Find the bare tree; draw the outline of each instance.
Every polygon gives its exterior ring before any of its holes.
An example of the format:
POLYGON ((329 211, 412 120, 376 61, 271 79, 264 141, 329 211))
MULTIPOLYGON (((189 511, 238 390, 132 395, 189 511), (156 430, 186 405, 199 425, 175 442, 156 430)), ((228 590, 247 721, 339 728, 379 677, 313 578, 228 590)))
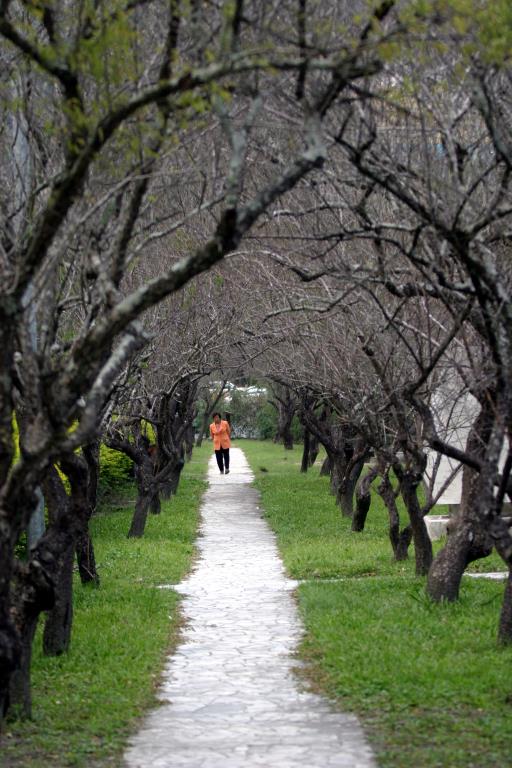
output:
MULTIPOLYGON (((27 72, 26 98, 17 125, 26 124, 34 172, 26 176, 11 151, 12 135, 2 134, 2 190, 10 190, 15 179, 31 180, 22 209, 18 198, 2 193, 0 208, 2 219, 0 329, 0 524, 0 711, 7 710, 10 673, 18 667, 22 629, 13 625, 12 578, 17 567, 13 549, 34 508, 34 493, 51 465, 94 440, 106 402, 132 355, 150 340, 139 319, 145 311, 238 248, 256 221, 278 198, 326 160, 321 125, 347 84, 383 69, 376 43, 393 35, 393 3, 385 3, 374 12, 380 29, 365 21, 353 37, 355 43, 348 48, 333 43, 333 32, 305 48, 305 33, 288 43, 289 21, 298 19, 294 2, 276 11, 274 4, 242 3, 203 6, 156 2, 138 4, 100 4, 94 16, 84 12, 58 14, 48 5, 42 14, 30 3, 5 2, 0 5, 0 55, 11 77, 21 64, 27 72), (278 93, 292 119, 278 131, 274 109, 278 93), (14 460, 12 423, 15 410, 20 433, 20 460, 14 460), (35 316, 38 330, 37 353, 31 341, 30 327, 35 316), (258 154, 263 143, 273 147, 271 157, 258 154), (156 255, 161 269, 148 268, 156 255), (247 172, 257 162, 258 175, 247 172), (108 49, 116 39, 115 57, 108 49), (21 225, 12 226, 21 211, 21 225)), ((47 604, 52 581, 37 548, 20 576, 26 586, 15 594, 32 592, 32 615, 47 604)), ((13 111, 18 103, 9 96, 6 112, 13 111)), ((50 531, 45 545, 60 546, 50 531)), ((25 692, 29 666, 23 664, 25 692)))

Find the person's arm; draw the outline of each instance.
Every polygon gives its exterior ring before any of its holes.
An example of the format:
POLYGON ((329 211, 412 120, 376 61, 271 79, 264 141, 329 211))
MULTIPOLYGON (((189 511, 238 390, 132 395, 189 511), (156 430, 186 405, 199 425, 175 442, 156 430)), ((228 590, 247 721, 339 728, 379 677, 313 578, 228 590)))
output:
POLYGON ((228 437, 232 436, 231 435, 231 428, 229 423, 226 419, 226 426, 228 437))

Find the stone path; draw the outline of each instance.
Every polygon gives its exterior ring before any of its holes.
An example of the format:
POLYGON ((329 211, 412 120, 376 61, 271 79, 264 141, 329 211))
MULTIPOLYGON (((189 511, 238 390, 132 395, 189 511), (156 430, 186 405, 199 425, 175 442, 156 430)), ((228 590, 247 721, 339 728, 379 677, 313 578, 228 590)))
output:
POLYGON ((163 704, 149 715, 124 757, 127 767, 134 768, 375 768, 374 759, 355 716, 335 712, 323 698, 303 690, 292 668, 297 665, 292 656, 302 632, 291 590, 297 585, 286 578, 273 535, 260 513, 258 492, 250 486, 252 476, 241 449, 231 449, 231 474, 221 477, 212 458, 209 469, 210 486, 203 499, 201 533, 198 542, 200 558, 193 573, 178 588, 185 596, 182 606, 187 622, 178 651, 168 660, 160 693, 163 704))

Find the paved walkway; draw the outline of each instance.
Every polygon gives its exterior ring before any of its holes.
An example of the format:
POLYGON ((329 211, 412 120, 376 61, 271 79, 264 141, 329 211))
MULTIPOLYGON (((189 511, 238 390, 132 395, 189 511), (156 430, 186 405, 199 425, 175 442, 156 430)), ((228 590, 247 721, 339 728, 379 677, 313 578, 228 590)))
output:
POLYGON ((271 531, 261 516, 258 492, 250 486, 252 476, 241 449, 231 449, 231 474, 221 477, 212 458, 209 470, 210 486, 203 499, 201 533, 198 542, 200 558, 192 575, 177 588, 184 594, 183 611, 188 621, 178 650, 168 661, 160 694, 163 705, 150 714, 125 755, 126 765, 136 768, 376 768, 356 717, 335 712, 323 698, 303 690, 292 670, 296 663, 292 657, 302 631, 291 591, 296 585, 286 578, 271 531))

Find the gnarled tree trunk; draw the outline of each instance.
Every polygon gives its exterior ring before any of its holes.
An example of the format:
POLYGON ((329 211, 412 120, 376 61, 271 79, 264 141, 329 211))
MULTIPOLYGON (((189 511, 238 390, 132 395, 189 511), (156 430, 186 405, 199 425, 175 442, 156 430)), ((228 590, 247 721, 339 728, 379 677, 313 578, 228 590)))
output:
POLYGON ((430 569, 427 584, 427 592, 434 601, 454 601, 458 599, 460 585, 464 571, 470 562, 489 555, 494 545, 489 534, 488 525, 494 504, 494 480, 496 475, 503 437, 497 434, 496 445, 489 448, 495 425, 495 410, 492 397, 481 398, 481 409, 469 433, 466 450, 469 454, 481 459, 484 463, 484 469, 480 474, 466 465, 463 470, 460 512, 449 524, 447 544, 437 555, 430 569))
POLYGON ((73 612, 73 566, 78 536, 86 530, 90 516, 89 493, 89 475, 88 464, 82 455, 73 454, 61 458, 61 467, 70 481, 71 494, 67 497, 61 480, 53 466, 49 472, 49 477, 45 487, 52 496, 50 533, 55 529, 59 534, 53 542, 52 550, 54 563, 52 575, 55 587, 55 603, 46 620, 43 638, 43 650, 48 655, 58 655, 68 650, 71 639, 73 612), (59 545, 55 546, 59 538, 59 545))
POLYGON ((297 404, 291 393, 290 388, 284 387, 274 389, 274 394, 277 402, 270 401, 277 411, 278 422, 274 442, 278 443, 282 442, 285 449, 289 450, 293 449, 293 438, 291 428, 294 416, 297 408, 297 404))
POLYGON ((327 454, 324 460, 320 469, 320 476, 329 476, 331 471, 331 467, 330 458, 328 454, 327 454))
POLYGON ((406 470, 400 471, 395 466, 395 472, 399 473, 400 485, 400 491, 408 512, 412 530, 412 536, 414 544, 415 556, 415 571, 418 576, 428 575, 427 574, 432 563, 433 555, 432 544, 426 526, 423 513, 417 495, 418 487, 422 480, 422 472, 411 470, 406 470))
POLYGON ((512 570, 509 570, 504 593, 500 617, 498 633, 498 638, 501 643, 508 645, 512 644, 512 570))
MULTIPOLYGON (((346 469, 347 469, 348 461, 344 451, 339 452, 335 452, 329 448, 326 448, 329 457, 330 471, 330 493, 335 496, 337 502, 339 505, 342 495, 346 469)), ((343 514, 347 514, 346 509, 342 507, 343 514)))
POLYGON ((356 487, 362 471, 364 467, 364 458, 359 458, 354 461, 350 461, 347 466, 340 490, 339 497, 339 503, 343 513, 345 516, 352 517, 354 509, 354 499, 356 487))
POLYGON ((84 525, 77 538, 76 553, 80 578, 82 584, 92 583, 99 586, 100 581, 96 566, 94 547, 89 528, 90 519, 96 511, 99 475, 99 440, 83 448, 83 455, 88 467, 87 506, 87 518, 84 525))
MULTIPOLYGON (((54 605, 47 615, 43 635, 43 650, 46 655, 59 655, 68 649, 70 641, 73 610, 73 586, 74 540, 71 535, 64 548, 56 553, 54 567, 54 605)), ((52 466, 48 472, 43 485, 50 525, 57 525, 59 516, 63 514, 69 514, 70 499, 66 493, 63 483, 56 469, 52 466)))
POLYGON ((400 531, 400 519, 398 509, 396 502, 397 495, 389 478, 389 467, 381 471, 381 481, 377 487, 377 491, 383 500, 387 510, 389 519, 389 536, 394 556, 395 561, 402 561, 408 559, 408 549, 412 539, 412 529, 410 523, 400 531))
POLYGON ((310 434, 309 451, 309 467, 314 465, 318 456, 319 450, 319 441, 316 435, 310 434))
POLYGON ((18 634, 20 651, 17 664, 10 678, 9 685, 10 712, 16 717, 30 717, 32 713, 31 683, 30 677, 33 640, 37 626, 39 616, 42 611, 52 609, 54 602, 54 593, 53 584, 48 575, 47 570, 39 560, 37 554, 26 563, 18 563, 14 578, 13 599, 13 611, 16 628, 18 634))
POLYGON ((193 451, 194 443, 194 429, 192 421, 187 427, 185 433, 185 437, 184 441, 185 447, 185 457, 187 461, 191 461, 193 451))
POLYGON ((306 473, 310 465, 310 446, 311 436, 309 431, 305 427, 304 431, 303 446, 303 450, 301 462, 301 469, 299 470, 303 473, 306 473))
POLYGON ((152 496, 150 489, 143 489, 138 495, 130 527, 128 534, 128 538, 139 538, 144 535, 145 527, 148 514, 151 502, 152 496))
POLYGON ((371 484, 378 474, 378 468, 374 467, 363 477, 356 490, 356 507, 353 515, 352 524, 352 531, 357 532, 363 532, 369 510, 371 505, 371 484))

